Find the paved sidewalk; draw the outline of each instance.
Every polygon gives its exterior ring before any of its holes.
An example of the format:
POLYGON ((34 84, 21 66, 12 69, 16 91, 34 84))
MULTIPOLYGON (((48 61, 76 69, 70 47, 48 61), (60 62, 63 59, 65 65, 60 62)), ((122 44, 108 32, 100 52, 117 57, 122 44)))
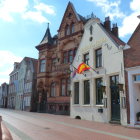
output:
POLYGON ((47 114, 43 113, 33 113, 21 111, 9 110, 0 110, 0 114, 2 114, 6 125, 12 133, 13 138, 16 138, 13 140, 140 140, 140 129, 137 129, 127 128, 123 126, 119 125, 103 123, 94 122, 92 121, 78 120, 72 119, 68 116, 56 115, 47 114))

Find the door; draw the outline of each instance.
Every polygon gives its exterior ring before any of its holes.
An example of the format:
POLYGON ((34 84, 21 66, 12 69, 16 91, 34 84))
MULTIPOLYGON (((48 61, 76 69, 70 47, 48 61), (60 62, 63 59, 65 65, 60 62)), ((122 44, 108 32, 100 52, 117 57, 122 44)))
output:
POLYGON ((120 97, 118 84, 119 82, 119 76, 117 75, 113 76, 111 76, 110 79, 110 83, 111 97, 111 120, 114 121, 120 121, 120 97))

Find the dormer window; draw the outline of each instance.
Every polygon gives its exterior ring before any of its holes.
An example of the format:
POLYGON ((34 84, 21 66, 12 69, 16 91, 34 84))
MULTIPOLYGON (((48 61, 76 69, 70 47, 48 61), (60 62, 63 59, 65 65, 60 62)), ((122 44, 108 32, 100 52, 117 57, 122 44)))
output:
POLYGON ((68 25, 66 25, 65 31, 65 35, 70 35, 70 26, 68 25))

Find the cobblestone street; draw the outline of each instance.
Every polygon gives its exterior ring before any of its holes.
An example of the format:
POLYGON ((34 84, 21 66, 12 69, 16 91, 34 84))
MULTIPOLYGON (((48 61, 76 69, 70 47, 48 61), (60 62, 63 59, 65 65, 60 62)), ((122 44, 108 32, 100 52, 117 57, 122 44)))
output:
POLYGON ((136 129, 128 128, 118 125, 112 124, 107 124, 88 121, 82 120, 78 120, 72 119, 68 116, 53 115, 49 114, 41 113, 32 113, 28 112, 11 110, 7 109, 0 109, 0 114, 2 117, 4 122, 10 131, 12 135, 14 140, 125 140, 123 139, 132 140, 140 140, 140 129, 136 129))

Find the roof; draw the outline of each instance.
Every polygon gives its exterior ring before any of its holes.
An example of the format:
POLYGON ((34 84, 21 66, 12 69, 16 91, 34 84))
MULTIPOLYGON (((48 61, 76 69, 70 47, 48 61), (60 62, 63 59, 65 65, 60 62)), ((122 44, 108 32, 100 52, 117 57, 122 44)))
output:
POLYGON ((49 23, 48 22, 48 26, 44 36, 42 40, 39 45, 46 44, 47 43, 51 45, 52 43, 53 45, 53 42, 50 31, 49 27, 49 23))
POLYGON ((127 44, 131 43, 130 42, 138 31, 140 30, 140 23, 139 23, 135 30, 128 41, 127 44))
POLYGON ((125 45, 126 43, 122 41, 119 37, 115 36, 112 32, 105 28, 103 24, 99 24, 102 25, 100 26, 104 28, 103 29, 107 32, 111 39, 113 39, 114 42, 118 45, 125 45))
POLYGON ((84 17, 77 13, 75 9, 73 4, 70 2, 69 2, 66 9, 62 20, 59 28, 59 31, 61 27, 66 14, 69 7, 71 7, 75 15, 77 20, 80 21, 81 21, 85 22, 86 20, 84 17))

